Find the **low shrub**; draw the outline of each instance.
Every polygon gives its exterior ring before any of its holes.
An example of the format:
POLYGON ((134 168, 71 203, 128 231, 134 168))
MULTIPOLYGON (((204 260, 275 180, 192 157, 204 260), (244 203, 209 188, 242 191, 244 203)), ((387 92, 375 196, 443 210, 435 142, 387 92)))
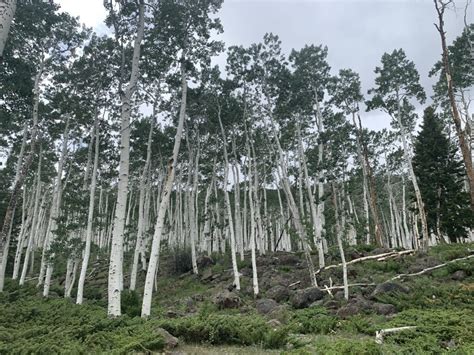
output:
POLYGON ((321 307, 313 307, 309 308, 295 311, 290 321, 290 326, 292 331, 303 334, 307 334, 311 333, 318 334, 327 334, 332 331, 335 330, 338 324, 338 319, 331 315, 329 315, 326 309, 321 307))
POLYGON ((273 329, 269 326, 264 318, 254 315, 235 315, 209 314, 205 316, 162 320, 157 321, 157 324, 167 330, 175 336, 180 337, 189 342, 199 342, 212 344, 261 345, 268 348, 276 348, 286 344, 288 330, 285 328, 273 329))

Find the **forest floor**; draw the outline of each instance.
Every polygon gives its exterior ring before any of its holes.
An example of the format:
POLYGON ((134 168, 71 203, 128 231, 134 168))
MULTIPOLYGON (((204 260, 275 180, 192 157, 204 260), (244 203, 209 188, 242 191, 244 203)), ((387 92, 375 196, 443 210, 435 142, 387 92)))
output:
MULTIPOLYGON (((435 246, 426 253, 393 255, 383 260, 371 259, 348 265, 349 284, 361 284, 349 288, 349 301, 345 300, 342 289, 325 290, 325 286, 342 286, 342 267, 329 268, 318 273, 319 289, 311 288, 303 255, 296 253, 275 253, 257 257, 260 292, 258 299, 253 297, 251 264, 249 256, 238 263, 241 274, 241 291, 233 290, 229 256, 213 256, 199 259, 199 276, 189 272, 189 254, 183 252, 173 256, 163 256, 150 319, 146 321, 139 318, 142 288, 134 292, 124 291, 122 299, 123 318, 108 319, 106 315, 107 292, 107 263, 92 261, 85 287, 85 304, 77 307, 72 300, 63 298, 64 269, 57 267, 56 283, 52 286, 50 299, 42 299, 33 279, 21 289, 12 280, 7 280, 5 293, 0 294, 0 353, 72 353, 118 353, 223 354, 436 354, 444 353, 474 354, 474 256, 474 243, 435 246), (385 335, 382 345, 375 342, 375 332, 385 329, 412 325, 416 328, 385 335), (447 265, 415 276, 406 276, 389 280, 400 274, 413 274, 443 263, 447 265)), ((360 245, 346 250, 347 261, 389 251, 360 245)), ((331 249, 325 264, 334 265, 340 262, 337 251, 331 249)), ((138 283, 143 284, 143 272, 138 283)))

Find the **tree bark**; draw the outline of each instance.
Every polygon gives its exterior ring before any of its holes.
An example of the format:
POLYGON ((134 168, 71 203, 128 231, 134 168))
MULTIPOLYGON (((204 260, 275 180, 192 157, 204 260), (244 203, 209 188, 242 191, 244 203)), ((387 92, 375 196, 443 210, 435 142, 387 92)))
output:
MULTIPOLYGON (((69 127, 70 115, 67 115, 66 123, 63 135, 63 141, 61 153, 59 161, 54 194, 55 198, 55 203, 53 203, 50 216, 50 226, 49 235, 46 236, 47 240, 45 244, 45 251, 47 254, 50 250, 50 247, 55 238, 54 234, 57 229, 57 219, 59 216, 59 211, 61 202, 62 186, 62 177, 67 151, 67 146, 69 138, 69 127)), ((45 263, 46 269, 43 292, 43 297, 48 297, 53 269, 54 265, 53 264, 54 252, 50 255, 45 255, 45 263)))
POLYGON ((178 123, 172 156, 168 162, 168 169, 165 183, 163 189, 155 226, 155 229, 153 237, 149 263, 146 276, 143 299, 141 314, 143 318, 149 317, 151 309, 151 303, 156 271, 158 266, 161 240, 163 232, 164 220, 169 202, 174 180, 177 161, 182 135, 186 112, 187 94, 187 83, 185 67, 185 58, 183 57, 181 61, 181 85, 182 89, 181 104, 178 123))
POLYGON ((344 253, 342 242, 341 233, 341 229, 339 220, 339 216, 337 200, 337 192, 335 182, 332 183, 333 200, 335 215, 335 225, 337 242, 340 254, 343 271, 344 296, 347 301, 349 298, 348 284, 347 271, 347 266, 344 253))
POLYGON ((456 103, 454 89, 450 65, 449 56, 444 28, 444 14, 447 4, 445 4, 439 0, 434 0, 435 7, 438 15, 438 25, 434 24, 440 35, 443 54, 443 67, 445 72, 449 99, 453 121, 455 126, 460 148, 461 150, 469 186, 471 209, 474 212, 474 173, 471 150, 470 152, 469 142, 466 138, 466 133, 462 128, 462 123, 459 111, 456 103))
POLYGON ((235 235, 231 205, 229 195, 227 189, 227 184, 229 172, 229 165, 227 149, 227 142, 225 133, 224 128, 222 124, 221 117, 221 109, 219 105, 218 110, 218 116, 221 133, 223 141, 224 161, 224 171, 223 190, 227 212, 230 236, 230 242, 232 265, 234 277, 234 285, 238 291, 240 288, 240 275, 237 266, 235 235))
MULTIPOLYGON (((4 257, 0 259, 0 293, 4 287, 5 274, 8 256, 10 244, 11 234, 13 226, 13 217, 10 221, 10 226, 7 233, 6 240, 3 253, 4 257)), ((14 181, 14 185, 16 184, 19 178, 21 170, 27 138, 27 130, 28 126, 25 122, 23 133, 22 142, 16 166, 16 171, 14 181)), ((12 213, 14 216, 15 212, 16 206, 12 213)))
POLYGON ((28 267, 28 263, 34 240, 35 232, 36 234, 39 227, 39 205, 41 193, 41 173, 42 155, 42 151, 40 148, 40 154, 36 179, 37 179, 36 183, 35 198, 33 212, 33 218, 29 236, 27 245, 27 249, 25 253, 25 257, 23 263, 23 267, 19 283, 20 286, 24 284, 28 267))
POLYGON ((138 269, 138 264, 140 253, 143 253, 144 245, 144 232, 145 226, 145 201, 146 187, 148 172, 150 167, 151 155, 151 147, 153 130, 154 122, 153 118, 150 122, 150 128, 147 145, 147 155, 142 175, 140 180, 139 203, 139 212, 137 232, 136 243, 135 247, 133 260, 132 265, 132 269, 130 279, 130 290, 135 290, 136 286, 136 282, 138 269))
MULTIPOLYGON (((35 154, 38 129, 38 111, 39 105, 40 85, 45 65, 44 60, 41 60, 40 67, 36 75, 33 92, 34 97, 33 102, 33 110, 32 115, 33 125, 31 131, 30 152, 26 158, 18 178, 14 184, 12 193, 7 207, 5 216, 0 234, 0 264, 4 263, 3 258, 8 256, 3 254, 4 253, 8 232, 13 219, 18 197, 19 194, 32 162, 35 154)), ((3 288, 0 288, 0 292, 3 292, 3 288)))
POLYGON ((136 90, 139 74, 139 66, 141 49, 141 45, 144 35, 144 0, 140 0, 139 5, 139 17, 137 27, 137 32, 134 45, 130 79, 127 87, 121 98, 122 103, 121 112, 121 131, 120 152, 119 179, 114 223, 113 230, 111 251, 108 280, 108 315, 111 317, 116 317, 121 315, 121 294, 123 283, 123 250, 125 219, 126 206, 128 190, 129 167, 130 133, 131 99, 136 90))
POLYGON ((11 24, 13 20, 16 10, 17 0, 0 0, 0 62, 2 61, 4 49, 6 44, 11 24))
MULTIPOLYGON (((76 304, 82 304, 83 298, 84 285, 90 256, 90 252, 92 240, 92 232, 94 212, 94 203, 96 186, 98 165, 99 155, 99 136, 98 113, 97 113, 95 118, 94 129, 95 133, 94 134, 93 139, 95 139, 95 147, 93 168, 91 180, 91 185, 89 195, 89 207, 87 223, 86 236, 86 241, 85 246, 78 285, 77 293, 76 304)), ((91 140, 91 146, 92 144, 92 138, 91 140)))
POLYGON ((299 150, 300 160, 304 174, 304 179, 309 199, 312 221, 314 236, 314 242, 318 250, 319 267, 321 268, 325 266, 325 262, 323 244, 321 237, 321 233, 318 230, 317 224, 319 220, 318 217, 318 212, 309 180, 309 176, 306 162, 306 158, 304 154, 301 133, 299 125, 298 126, 298 132, 299 150), (317 237, 319 233, 319 238, 317 237))
POLYGON ((396 116, 398 123, 400 127, 400 135, 402 142, 404 154, 405 159, 409 173, 410 178, 412 182, 417 202, 418 210, 420 217, 422 228, 422 238, 421 247, 424 251, 428 248, 429 234, 425 210, 423 201, 417 179, 414 170, 411 155, 409 149, 408 143, 406 137, 405 127, 401 119, 401 114, 400 99, 397 92, 397 112, 396 116))

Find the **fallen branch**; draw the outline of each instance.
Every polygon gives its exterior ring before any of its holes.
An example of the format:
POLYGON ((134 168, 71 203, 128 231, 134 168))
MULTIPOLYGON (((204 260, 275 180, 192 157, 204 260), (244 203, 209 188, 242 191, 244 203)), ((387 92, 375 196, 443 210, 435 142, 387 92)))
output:
POLYGON ((379 331, 376 331, 375 337, 375 341, 377 344, 381 344, 383 343, 383 339, 386 334, 394 333, 406 330, 416 329, 416 326, 403 326, 405 327, 401 327, 393 328, 383 329, 379 331))
MULTIPOLYGON (((348 287, 363 286, 375 286, 378 284, 372 283, 357 283, 353 284, 349 284, 347 285, 348 287)), ((326 285, 324 286, 326 291, 331 290, 342 289, 345 287, 343 286, 335 286, 327 287, 326 285)))
POLYGON ((26 281, 24 282, 28 282, 39 278, 37 277, 32 277, 24 280, 26 281))
POLYGON ((332 293, 330 287, 329 289, 327 285, 324 285, 325 290, 326 290, 331 298, 332 298, 334 297, 332 293))
POLYGON ((87 275, 87 279, 90 279, 93 275, 96 270, 96 268, 93 268, 90 272, 88 276, 87 275))
MULTIPOLYGON (((369 260, 377 259, 377 261, 381 261, 386 259, 383 258, 393 257, 397 257, 402 255, 412 253, 416 251, 414 250, 404 250, 406 251, 394 252, 390 252, 374 255, 367 256, 355 259, 348 262, 345 264, 348 265, 353 264, 364 261, 369 260)), ((319 274, 322 271, 342 266, 342 262, 338 264, 332 265, 321 268, 316 271, 315 274, 319 274)))
POLYGON ((290 288, 297 285, 301 283, 301 281, 296 281, 298 282, 295 282, 289 285, 288 288, 290 288))
POLYGON ((383 257, 377 259, 377 261, 383 261, 389 259, 398 257, 402 255, 409 254, 411 254, 415 252, 415 250, 404 250, 406 251, 402 251, 395 254, 390 255, 383 257))
POLYGON ((443 264, 436 265, 436 266, 424 269, 416 273, 408 274, 401 274, 394 277, 388 280, 389 281, 400 279, 404 277, 411 277, 421 275, 430 271, 446 266, 446 265, 460 261, 469 259, 474 257, 474 254, 473 254, 466 257, 455 259, 450 261, 443 264))

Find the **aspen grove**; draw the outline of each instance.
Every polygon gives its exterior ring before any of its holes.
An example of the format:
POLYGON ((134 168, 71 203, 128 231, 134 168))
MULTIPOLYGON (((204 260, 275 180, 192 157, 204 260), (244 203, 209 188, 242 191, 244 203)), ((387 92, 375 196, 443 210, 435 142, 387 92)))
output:
MULTIPOLYGON (((474 202, 473 167, 474 131, 469 92, 474 84, 473 54, 474 24, 467 23, 451 44, 445 37, 444 18, 451 1, 433 0, 438 15, 432 36, 439 36, 439 58, 435 59, 430 75, 437 80, 430 98, 422 84, 416 64, 401 47, 384 54, 374 71, 375 79, 369 92, 363 92, 359 74, 350 68, 334 70, 329 60, 330 47, 311 43, 286 53, 277 34, 266 33, 258 44, 228 46, 218 38, 224 29, 217 15, 224 0, 104 0, 106 30, 99 33, 87 28, 53 1, 0 1, 0 149, 5 158, 0 169, 0 293, 7 279, 23 287, 32 283, 43 297, 51 297, 52 286, 59 280, 65 296, 78 305, 86 303, 97 265, 107 265, 107 313, 112 319, 123 315, 123 295, 133 291, 140 299, 141 318, 154 318, 161 284, 163 259, 175 258, 183 271, 201 278, 206 260, 225 258, 232 285, 228 289, 239 296, 248 288, 255 299, 261 298, 266 280, 262 280, 258 258, 285 254, 297 255, 304 268, 304 285, 326 292, 340 288, 346 301, 352 296, 350 248, 374 246, 386 253, 379 257, 424 253, 437 245, 474 243, 474 202), (373 130, 364 122, 367 111, 378 111, 386 120, 386 129, 373 130), (342 271, 340 284, 326 284, 320 273, 333 267, 337 258, 342 271), (240 270, 248 260, 250 274, 240 270), (223 58, 224 64, 216 65, 216 57, 223 58)), ((292 287, 302 280, 294 278, 292 287)))

